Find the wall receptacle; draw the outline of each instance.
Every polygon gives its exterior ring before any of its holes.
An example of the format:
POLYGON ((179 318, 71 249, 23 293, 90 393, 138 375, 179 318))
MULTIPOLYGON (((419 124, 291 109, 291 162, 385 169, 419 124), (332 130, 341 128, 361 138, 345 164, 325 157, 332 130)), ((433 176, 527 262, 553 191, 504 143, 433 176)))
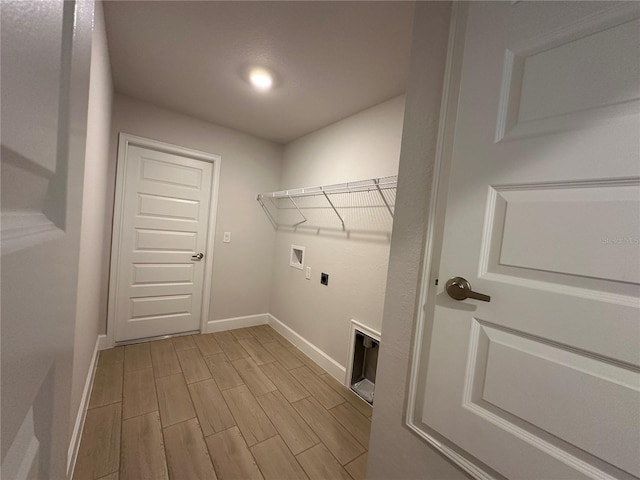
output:
POLYGON ((223 242, 226 243, 230 243, 231 241, 231 232, 224 232, 223 238, 223 242))
POLYGON ((329 276, 327 273, 321 273, 320 279, 320 283, 323 285, 328 286, 329 276))
POLYGON ((312 279, 311 278, 311 267, 308 267, 306 268, 305 277, 308 280, 312 279))

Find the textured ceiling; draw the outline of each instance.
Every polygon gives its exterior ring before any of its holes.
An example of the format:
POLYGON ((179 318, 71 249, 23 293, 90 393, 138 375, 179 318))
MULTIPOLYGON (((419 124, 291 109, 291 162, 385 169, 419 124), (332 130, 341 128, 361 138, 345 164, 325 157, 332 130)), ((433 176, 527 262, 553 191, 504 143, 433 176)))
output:
POLYGON ((106 1, 105 12, 108 38, 115 88, 118 92, 202 119, 281 143, 285 143, 404 92, 408 73, 413 2, 325 1, 300 2, 134 1, 106 1), (266 94, 253 91, 242 75, 246 68, 254 65, 268 67, 278 74, 276 88, 266 94))

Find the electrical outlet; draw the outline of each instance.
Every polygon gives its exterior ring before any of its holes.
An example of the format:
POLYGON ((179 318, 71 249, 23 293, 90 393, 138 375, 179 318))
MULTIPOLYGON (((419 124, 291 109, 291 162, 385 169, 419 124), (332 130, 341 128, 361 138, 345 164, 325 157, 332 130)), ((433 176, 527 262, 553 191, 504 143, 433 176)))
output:
POLYGON ((311 267, 307 267, 306 269, 305 278, 308 280, 312 279, 311 278, 311 267))
POLYGON ((225 243, 230 243, 231 241, 231 232, 224 232, 223 241, 225 243))
POLYGON ((325 273, 321 273, 320 282, 323 285, 328 286, 329 276, 329 274, 325 273))

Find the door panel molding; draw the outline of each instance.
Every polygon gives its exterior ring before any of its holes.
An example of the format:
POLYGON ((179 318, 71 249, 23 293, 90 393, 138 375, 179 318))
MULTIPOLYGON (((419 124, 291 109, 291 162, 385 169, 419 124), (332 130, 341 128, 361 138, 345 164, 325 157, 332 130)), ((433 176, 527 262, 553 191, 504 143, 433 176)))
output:
MULTIPOLYGON (((568 295, 636 308, 640 307, 640 299, 636 295, 639 273, 637 267, 640 262, 637 252, 622 251, 620 246, 637 245, 639 240, 637 236, 623 235, 624 229, 620 223, 623 207, 632 213, 625 216, 624 221, 637 221, 636 232, 640 226, 639 213, 635 211, 640 199, 640 177, 564 182, 548 182, 489 186, 478 276, 484 279, 549 291, 561 291, 568 295), (511 200, 517 205, 534 204, 538 202, 555 202, 558 207, 568 206, 567 219, 560 225, 544 225, 546 233, 553 233, 548 250, 549 255, 562 243, 570 242, 577 247, 588 242, 598 242, 602 249, 601 261, 612 278, 604 278, 596 272, 559 270, 557 264, 552 268, 510 262, 502 253, 512 239, 505 235, 508 223, 507 208, 511 200), (599 213, 592 210, 588 202, 604 195, 617 196, 603 222, 610 224, 605 232, 589 231, 590 223, 580 222, 585 215, 593 216, 599 213)), ((526 215, 526 219, 514 219, 515 213, 511 212, 511 220, 519 223, 520 230, 534 230, 517 246, 523 250, 532 246, 521 243, 537 240, 536 228, 540 231, 545 219, 534 215, 526 215)), ((572 268, 585 268, 574 264, 572 268)))
MULTIPOLYGON (((126 160, 129 147, 141 147, 211 163, 212 167, 212 181, 206 243, 207 254, 203 260, 204 270, 200 326, 201 333, 206 331, 210 307, 217 206, 222 156, 120 132, 119 137, 112 239, 107 326, 107 348, 115 346, 116 339, 115 331, 116 327, 115 311, 119 284, 118 261, 121 255, 120 248, 123 234, 122 227, 125 206, 124 195, 126 184, 126 160)), ((202 179, 194 177, 189 168, 183 168, 185 176, 179 183, 175 178, 163 178, 162 161, 155 159, 141 162, 142 176, 147 181, 165 183, 181 190, 194 190, 202 179)), ((155 230, 153 223, 155 217, 149 214, 149 231, 155 230)), ((177 218, 172 220, 189 223, 189 219, 177 218)), ((138 285, 138 287, 157 286, 152 284, 138 285)), ((163 283, 160 287, 172 284, 163 283)))
MULTIPOLYGON (((562 84, 562 79, 538 78, 532 80, 531 70, 537 70, 531 63, 537 64, 539 70, 545 56, 556 56, 553 60, 558 61, 566 68, 570 68, 571 57, 560 60, 561 48, 571 49, 574 56, 580 43, 593 41, 592 36, 621 34, 626 36, 631 48, 637 40, 634 30, 638 28, 638 5, 634 2, 619 4, 550 33, 546 33, 525 43, 514 46, 505 50, 502 81, 495 139, 496 143, 512 139, 540 135, 566 129, 580 128, 602 124, 603 120, 614 122, 620 117, 635 114, 640 106, 640 99, 637 87, 633 93, 621 85, 615 91, 622 92, 623 96, 613 99, 602 98, 587 108, 579 107, 577 102, 567 106, 564 111, 558 110, 560 100, 567 97, 569 92, 579 90, 573 83, 562 84), (521 119, 521 109, 523 98, 527 96, 525 87, 537 84, 537 81, 546 80, 539 88, 548 89, 555 84, 563 91, 557 91, 556 101, 551 101, 549 107, 555 110, 545 113, 541 111, 521 119)), ((620 80, 626 86, 636 84, 639 73, 637 64, 625 72, 620 80)), ((585 78, 593 83, 592 75, 586 75, 578 80, 585 78)), ((602 51, 604 61, 611 56, 602 51)), ((602 72, 609 72, 609 68, 603 68, 602 72)))
POLYGON ((601 441, 607 430, 624 430, 626 441, 636 445, 640 443, 640 437, 632 424, 624 420, 631 410, 637 409, 639 395, 633 384, 637 371, 636 367, 567 346, 473 317, 463 393, 463 408, 488 421, 589 476, 606 479, 624 478, 639 466, 634 465, 635 457, 624 457, 622 452, 601 441), (582 396, 578 399, 561 398, 571 396, 572 392, 567 390, 555 391, 557 397, 541 399, 541 404, 526 405, 527 411, 517 411, 523 404, 517 404, 511 396, 513 392, 503 388, 502 380, 507 379, 509 386, 518 385, 517 394, 530 395, 540 384, 553 379, 553 375, 543 378, 529 378, 521 376, 521 361, 538 362, 536 373, 568 366, 573 372, 573 380, 582 384, 582 391, 593 391, 604 383, 614 384, 617 389, 624 391, 625 403, 616 406, 617 423, 610 424, 600 415, 595 413, 597 401, 591 396, 582 396), (586 422, 574 422, 581 427, 579 432, 570 432, 574 437, 575 444, 562 440, 559 423, 550 423, 541 412, 546 412, 558 405, 572 405, 567 413, 556 407, 557 414, 584 417, 586 422), (612 466, 589 452, 611 449, 600 454, 604 457, 612 457, 626 466, 628 472, 617 469, 615 476, 603 473, 612 466))

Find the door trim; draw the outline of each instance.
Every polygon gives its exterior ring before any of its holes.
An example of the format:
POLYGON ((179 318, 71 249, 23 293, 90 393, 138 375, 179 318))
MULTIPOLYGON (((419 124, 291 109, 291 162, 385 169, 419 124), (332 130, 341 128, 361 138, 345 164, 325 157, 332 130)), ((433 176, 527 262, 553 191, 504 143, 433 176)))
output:
POLYGON ((428 356, 428 348, 423 348, 423 340, 430 340, 433 317, 433 309, 436 292, 435 283, 440 257, 450 167, 452 155, 453 137, 457 115, 458 98, 466 27, 467 3, 453 2, 449 32, 446 63, 435 158, 433 164, 434 171, 428 208, 428 215, 424 248, 423 263, 421 267, 418 307, 410 359, 409 382, 406 400, 406 410, 405 423, 408 428, 424 440, 434 449, 473 478, 491 480, 496 478, 489 468, 471 457, 433 430, 421 424, 416 419, 421 370, 425 367, 428 356))
POLYGON ((208 162, 212 164, 212 181, 206 245, 207 254, 204 259, 204 267, 203 290, 201 310, 200 332, 206 332, 210 307, 216 221, 220 174, 222 160, 220 155, 213 154, 120 132, 118 140, 118 152, 116 172, 116 181, 111 251, 107 322, 107 349, 115 345, 116 331, 115 306, 118 289, 118 262, 120 255, 120 244, 122 232, 121 226, 124 210, 124 202, 125 176, 128 146, 135 146, 157 150, 166 153, 179 155, 194 159, 208 162))

